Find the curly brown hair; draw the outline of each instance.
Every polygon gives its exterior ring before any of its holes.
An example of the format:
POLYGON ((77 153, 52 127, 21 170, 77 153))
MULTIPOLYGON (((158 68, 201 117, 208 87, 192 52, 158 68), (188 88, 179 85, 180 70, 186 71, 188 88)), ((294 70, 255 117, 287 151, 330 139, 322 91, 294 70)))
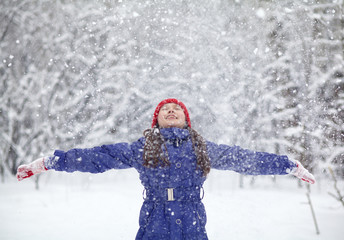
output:
MULTIPOLYGON (((159 166, 165 167, 170 165, 168 158, 168 154, 166 145, 163 137, 160 133, 159 128, 155 127, 154 128, 145 130, 143 134, 145 138, 145 143, 143 153, 143 157, 144 163, 142 164, 146 167, 151 167, 155 168, 159 166)), ((197 167, 202 170, 203 176, 207 176, 210 171, 210 161, 208 156, 206 147, 206 143, 203 137, 195 130, 188 126, 187 129, 190 133, 193 149, 196 155, 197 161, 197 167)))

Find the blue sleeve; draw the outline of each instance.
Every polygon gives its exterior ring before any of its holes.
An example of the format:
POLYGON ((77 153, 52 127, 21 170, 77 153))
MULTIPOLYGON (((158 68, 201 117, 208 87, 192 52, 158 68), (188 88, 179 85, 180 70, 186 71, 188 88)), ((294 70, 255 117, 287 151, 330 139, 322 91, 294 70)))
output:
POLYGON ((105 145, 98 147, 82 149, 72 149, 65 152, 60 150, 56 150, 53 157, 46 162, 45 164, 48 169, 53 169, 59 171, 73 172, 75 171, 95 173, 99 173, 104 172, 111 169, 124 169, 128 168, 133 167, 134 161, 141 157, 140 152, 143 152, 139 149, 142 144, 138 141, 132 144, 126 143, 120 143, 109 145, 105 145))
POLYGON ((211 168, 222 170, 232 170, 239 173, 243 174, 252 175, 284 175, 290 173, 291 170, 296 167, 295 163, 289 160, 287 156, 278 155, 264 152, 257 152, 244 149, 238 146, 218 145, 211 142, 207 142, 207 148, 210 161, 211 165, 211 168))

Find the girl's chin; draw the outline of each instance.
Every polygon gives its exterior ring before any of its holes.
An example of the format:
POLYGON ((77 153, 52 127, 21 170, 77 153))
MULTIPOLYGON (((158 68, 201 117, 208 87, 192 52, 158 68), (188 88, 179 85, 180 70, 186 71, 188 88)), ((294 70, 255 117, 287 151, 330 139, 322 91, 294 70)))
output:
POLYGON ((168 123, 166 127, 169 128, 175 127, 179 127, 180 125, 180 124, 173 122, 175 123, 168 123))

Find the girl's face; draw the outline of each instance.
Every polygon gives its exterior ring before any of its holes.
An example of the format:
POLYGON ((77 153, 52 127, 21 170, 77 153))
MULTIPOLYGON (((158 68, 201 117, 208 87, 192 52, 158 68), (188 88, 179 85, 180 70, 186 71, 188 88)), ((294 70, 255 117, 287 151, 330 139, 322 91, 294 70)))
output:
POLYGON ((158 116, 158 123, 161 129, 162 128, 169 128, 173 127, 184 128, 186 124, 186 120, 184 112, 180 105, 173 103, 166 103, 160 110, 158 116))

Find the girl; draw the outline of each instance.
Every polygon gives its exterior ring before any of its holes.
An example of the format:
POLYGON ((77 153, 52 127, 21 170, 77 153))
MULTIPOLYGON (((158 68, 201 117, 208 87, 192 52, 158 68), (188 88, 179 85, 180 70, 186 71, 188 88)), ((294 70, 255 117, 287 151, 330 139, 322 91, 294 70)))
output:
POLYGON ((205 228, 206 222, 206 215, 204 207, 201 201, 203 196, 203 190, 202 186, 211 168, 235 171, 239 173, 253 175, 279 175, 292 174, 301 179, 313 184, 316 179, 297 161, 290 161, 288 157, 262 152, 256 152, 243 149, 237 146, 218 145, 212 142, 206 141, 192 128, 189 114, 185 105, 177 99, 166 99, 159 103, 155 110, 151 128, 144 131, 145 136, 132 143, 120 143, 85 149, 73 149, 66 152, 58 150, 51 156, 38 159, 30 164, 19 166, 17 174, 18 181, 31 176, 52 169, 59 171, 71 172, 76 171, 99 173, 112 169, 121 169, 133 167, 139 172, 140 179, 145 189, 146 196, 141 209, 139 221, 139 228, 136 239, 141 240, 181 239, 194 240, 208 239, 205 228))

